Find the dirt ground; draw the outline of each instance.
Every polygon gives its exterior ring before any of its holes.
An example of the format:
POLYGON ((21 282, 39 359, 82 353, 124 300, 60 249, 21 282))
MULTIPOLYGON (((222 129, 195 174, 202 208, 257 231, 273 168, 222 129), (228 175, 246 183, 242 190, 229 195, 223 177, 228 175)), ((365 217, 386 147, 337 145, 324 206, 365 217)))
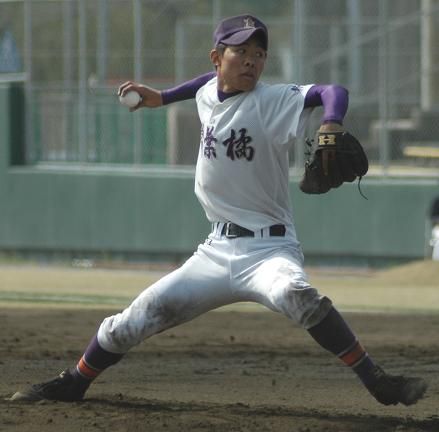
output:
POLYGON ((439 431, 439 346, 438 342, 439 314, 425 313, 414 314, 346 313, 346 317, 373 358, 388 371, 425 377, 431 383, 426 397, 413 407, 386 407, 379 404, 366 392, 352 372, 315 344, 304 331, 281 316, 270 312, 214 311, 184 325, 151 338, 129 352, 123 360, 100 376, 81 403, 41 402, 36 404, 11 402, 7 399, 17 390, 52 377, 64 369, 75 364, 102 319, 115 310, 5 307, 0 310, 0 431, 8 432, 51 431, 140 431, 195 432, 199 431, 354 432, 398 432, 439 431))

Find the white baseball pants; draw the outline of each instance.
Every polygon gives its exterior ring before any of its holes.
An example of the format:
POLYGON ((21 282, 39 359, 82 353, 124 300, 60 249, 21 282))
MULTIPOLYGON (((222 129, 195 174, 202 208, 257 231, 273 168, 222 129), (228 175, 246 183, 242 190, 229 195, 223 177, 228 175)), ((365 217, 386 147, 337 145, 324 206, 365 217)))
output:
POLYGON ((325 317, 332 305, 328 297, 320 296, 316 289, 310 286, 303 268, 303 257, 300 247, 288 229, 285 237, 270 237, 266 228, 252 237, 241 237, 230 239, 221 235, 222 224, 215 224, 215 228, 208 238, 182 266, 159 280, 145 290, 122 312, 107 318, 102 322, 98 332, 98 341, 102 348, 112 353, 124 353, 148 337, 188 321, 204 313, 219 307, 237 302, 257 302, 276 312, 280 312, 307 329, 317 324, 325 317))

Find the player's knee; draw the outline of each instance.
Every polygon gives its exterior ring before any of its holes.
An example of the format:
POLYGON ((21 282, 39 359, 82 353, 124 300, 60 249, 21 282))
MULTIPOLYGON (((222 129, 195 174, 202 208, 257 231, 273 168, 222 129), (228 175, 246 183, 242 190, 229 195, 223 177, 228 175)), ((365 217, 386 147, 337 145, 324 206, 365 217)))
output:
POLYGON ((100 328, 100 340, 103 340, 111 352, 126 352, 146 339, 167 329, 172 327, 185 320, 180 305, 172 306, 172 304, 160 302, 152 297, 147 301, 136 301, 121 313, 105 319, 100 328))
POLYGON ((144 339, 144 332, 141 331, 141 327, 138 322, 127 320, 125 320, 124 312, 119 314, 106 318, 102 323, 99 329, 98 335, 102 348, 106 349, 111 352, 124 353, 128 351, 139 343, 144 339))
POLYGON ((329 311, 332 307, 332 302, 329 298, 325 296, 321 296, 305 311, 300 315, 299 321, 298 321, 303 328, 308 329, 313 327, 321 322, 327 315, 329 311))
POLYGON ((285 289, 282 294, 281 305, 280 309, 287 317, 293 320, 306 329, 310 328, 316 325, 325 317, 332 306, 331 300, 327 297, 319 295, 316 289, 309 286, 302 287, 290 286, 285 289))

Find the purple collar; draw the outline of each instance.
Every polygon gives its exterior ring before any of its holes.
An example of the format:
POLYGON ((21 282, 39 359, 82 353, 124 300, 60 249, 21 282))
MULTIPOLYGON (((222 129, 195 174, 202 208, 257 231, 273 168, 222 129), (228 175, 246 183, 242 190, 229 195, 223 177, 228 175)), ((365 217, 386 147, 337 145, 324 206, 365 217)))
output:
POLYGON ((219 101, 222 102, 229 98, 237 95, 241 93, 242 93, 242 91, 238 91, 230 93, 226 93, 218 89, 217 88, 217 93, 219 101))

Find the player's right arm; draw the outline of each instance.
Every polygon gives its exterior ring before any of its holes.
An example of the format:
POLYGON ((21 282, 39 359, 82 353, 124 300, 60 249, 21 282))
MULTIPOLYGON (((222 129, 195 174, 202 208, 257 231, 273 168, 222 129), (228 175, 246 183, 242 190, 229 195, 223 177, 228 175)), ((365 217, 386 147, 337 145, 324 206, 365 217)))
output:
POLYGON ((165 90, 161 91, 163 106, 174 102, 186 100, 195 98, 197 91, 209 81, 216 76, 216 72, 208 72, 184 83, 170 89, 165 90))
POLYGON ((142 99, 140 103, 134 108, 130 109, 131 112, 143 107, 154 108, 176 102, 195 98, 197 91, 204 85, 214 77, 216 76, 216 72, 209 72, 192 79, 172 88, 164 90, 159 90, 140 84, 129 81, 121 85, 118 90, 118 95, 122 96, 131 91, 135 91, 139 93, 142 99))
POLYGON ((162 97, 160 91, 150 87, 137 83, 131 81, 127 81, 120 86, 118 90, 118 96, 123 96, 131 91, 135 91, 141 96, 141 100, 137 106, 133 108, 130 108, 130 111, 134 111, 142 107, 155 108, 163 105, 162 97))

